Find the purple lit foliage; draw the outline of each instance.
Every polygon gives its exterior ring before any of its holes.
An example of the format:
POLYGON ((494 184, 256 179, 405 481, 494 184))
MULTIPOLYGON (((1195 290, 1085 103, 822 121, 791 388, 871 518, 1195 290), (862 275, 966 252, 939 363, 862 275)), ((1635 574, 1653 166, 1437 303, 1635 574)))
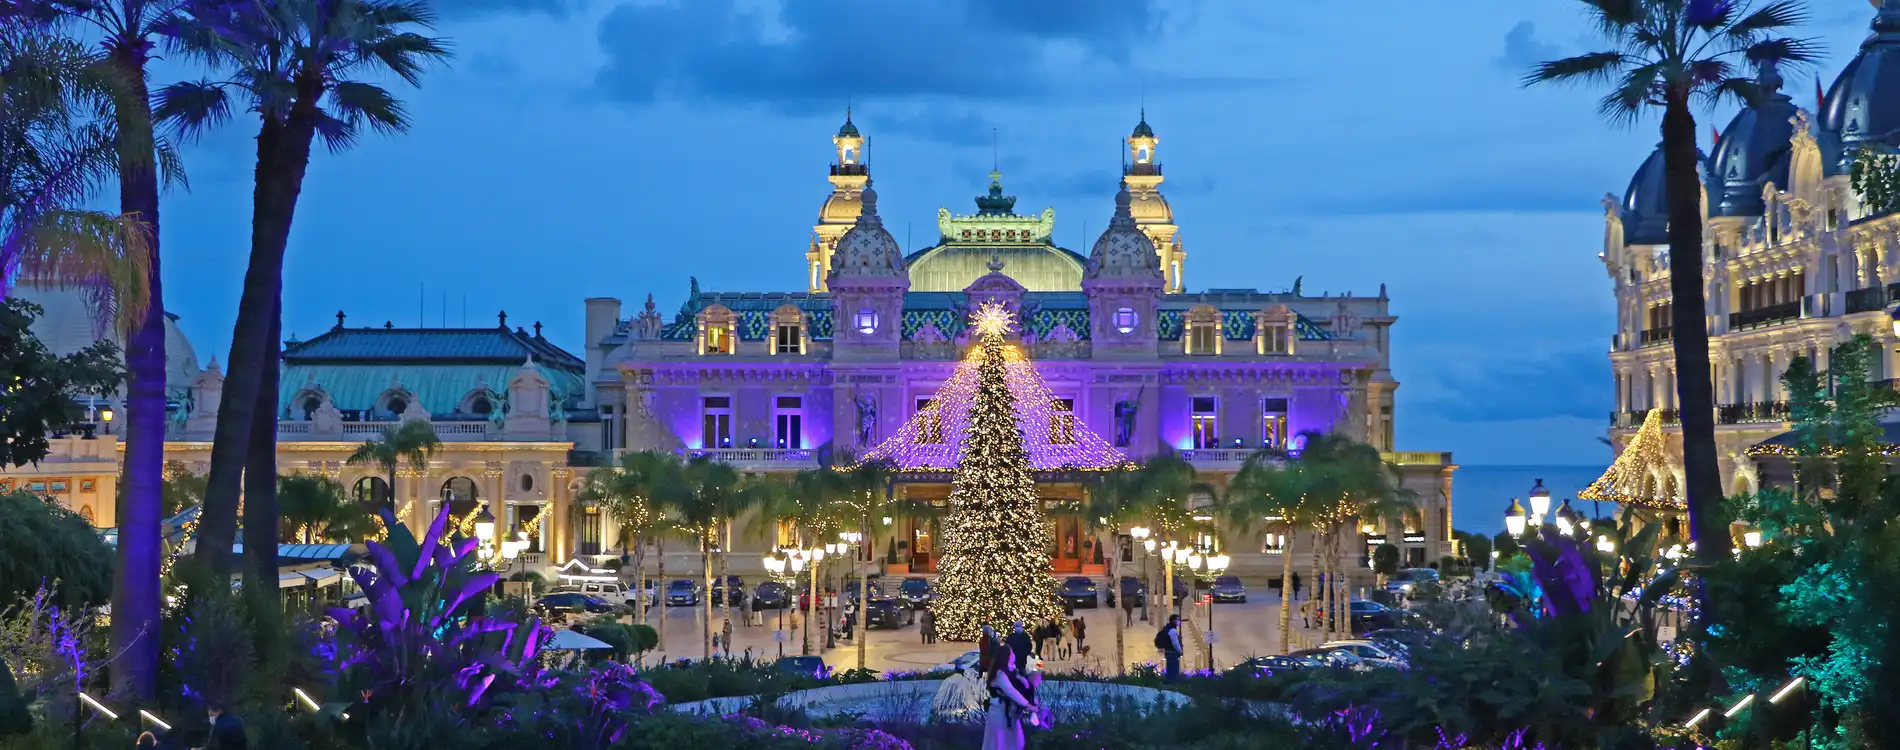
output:
POLYGON ((362 612, 338 608, 330 613, 338 620, 339 698, 343 703, 390 707, 397 712, 438 710, 447 705, 479 709, 504 701, 505 694, 552 684, 542 679, 536 657, 551 631, 534 617, 518 623, 485 613, 483 595, 500 579, 497 573, 480 570, 473 557, 480 540, 458 536, 444 538, 450 510, 445 504, 421 542, 385 509, 382 517, 390 531, 385 543, 367 543, 372 570, 352 569, 352 575, 364 591, 370 605, 362 612))

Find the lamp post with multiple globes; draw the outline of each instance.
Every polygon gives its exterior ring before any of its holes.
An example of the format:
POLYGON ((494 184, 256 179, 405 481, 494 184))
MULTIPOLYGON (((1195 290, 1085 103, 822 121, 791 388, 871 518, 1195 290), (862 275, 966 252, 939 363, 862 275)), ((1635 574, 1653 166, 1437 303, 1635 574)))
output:
MULTIPOLYGON (((769 575, 785 589, 787 596, 791 595, 792 587, 805 568, 808 551, 800 549, 782 549, 773 554, 767 555, 763 561, 769 575)), ((784 657, 785 629, 784 631, 785 606, 780 606, 778 614, 778 625, 774 639, 777 644, 779 658, 784 657)))
POLYGON ((1506 512, 1505 518, 1506 530, 1513 539, 1522 539, 1529 517, 1525 509, 1516 498, 1512 498, 1506 512))
MULTIPOLYGON (((1192 552, 1187 556, 1188 566, 1198 577, 1204 577, 1210 581, 1224 573, 1232 560, 1227 554, 1214 554, 1202 555, 1196 552, 1192 552)), ((1215 603, 1210 589, 1206 604, 1208 608, 1207 617, 1206 654, 1207 666, 1210 671, 1215 669, 1214 648, 1216 641, 1214 619, 1215 603)))
MULTIPOLYGON (((1155 543, 1151 536, 1151 531, 1147 527, 1135 526, 1130 529, 1130 535, 1136 544, 1141 546, 1146 552, 1150 553, 1154 551, 1155 543)), ((1147 594, 1149 577, 1148 572, 1148 557, 1142 556, 1142 585, 1144 593, 1141 617, 1143 622, 1149 621, 1149 603, 1147 594)), ((1117 590, 1111 593, 1119 596, 1126 597, 1127 593, 1120 590, 1120 582, 1115 583, 1117 590)), ((1132 605, 1124 601, 1121 606, 1126 610, 1132 609, 1132 605)))
POLYGON ((1541 526, 1550 512, 1551 494, 1544 485, 1541 478, 1537 478, 1527 495, 1531 504, 1530 526, 1541 526))

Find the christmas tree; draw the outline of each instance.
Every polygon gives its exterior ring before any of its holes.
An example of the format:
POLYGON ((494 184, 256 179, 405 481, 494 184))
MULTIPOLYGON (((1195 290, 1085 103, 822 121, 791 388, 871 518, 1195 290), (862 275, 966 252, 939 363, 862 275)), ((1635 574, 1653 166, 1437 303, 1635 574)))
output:
POLYGON ((1014 621, 1034 623, 1060 616, 1062 611, 1050 578, 1049 548, 1053 544, 1017 418, 1017 404, 1007 379, 1010 348, 1004 338, 1011 325, 1010 314, 999 304, 984 304, 972 317, 981 352, 977 359, 974 397, 959 452, 939 569, 940 598, 934 606, 940 635, 951 640, 974 640, 985 623, 1006 634, 1014 621))

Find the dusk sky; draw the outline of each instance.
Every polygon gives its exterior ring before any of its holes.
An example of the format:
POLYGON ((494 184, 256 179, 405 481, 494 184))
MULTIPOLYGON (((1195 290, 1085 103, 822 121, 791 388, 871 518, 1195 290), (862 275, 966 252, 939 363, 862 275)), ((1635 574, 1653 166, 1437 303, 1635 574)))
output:
MULTIPOLYGON (((1603 464, 1611 385, 1606 354, 1614 303, 1601 262, 1603 194, 1622 190, 1658 139, 1655 117, 1621 130, 1596 116, 1597 89, 1523 89, 1518 81, 1531 63, 1600 48, 1572 0, 1470 0, 1398 3, 1085 0, 779 0, 434 0, 457 57, 404 96, 416 123, 408 135, 367 138, 355 151, 314 157, 288 254, 284 330, 307 339, 331 327, 340 308, 351 325, 444 325, 473 325, 544 323, 554 342, 581 353, 583 297, 618 296, 632 315, 650 292, 669 320, 695 276, 706 291, 803 291, 809 231, 829 187, 824 176, 848 101, 865 136, 882 217, 907 251, 934 244, 937 207, 967 214, 988 182, 994 129, 1003 183, 1021 212, 1055 207, 1057 242, 1085 253, 1110 216, 1123 144, 1145 101, 1188 257, 1188 287, 1286 289, 1302 276, 1304 292, 1375 294, 1383 282, 1392 298, 1400 450, 1451 450, 1460 464, 1603 464)), ((163 217, 167 302, 203 359, 226 356, 248 252, 254 125, 244 118, 185 149, 192 188, 170 194, 163 217)), ((1816 72, 1825 84, 1853 54, 1873 14, 1866 0, 1816 0, 1811 34, 1829 51, 1818 70, 1789 73, 1788 94, 1812 110, 1816 72)), ((1699 112, 1704 141, 1733 112, 1699 112)), ((180 65, 160 75, 198 76, 180 65)))

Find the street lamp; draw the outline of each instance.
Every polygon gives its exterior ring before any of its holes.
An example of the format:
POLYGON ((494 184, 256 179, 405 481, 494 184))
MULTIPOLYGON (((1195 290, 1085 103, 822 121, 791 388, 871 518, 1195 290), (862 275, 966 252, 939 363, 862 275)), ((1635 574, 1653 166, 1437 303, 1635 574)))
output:
POLYGON ((1744 545, 1748 548, 1760 548, 1763 544, 1763 538, 1762 534, 1759 530, 1751 529, 1743 533, 1744 545))
POLYGON ((1520 537, 1524 532, 1527 520, 1526 511, 1516 498, 1512 498, 1505 517, 1507 532, 1513 537, 1520 537))
MULTIPOLYGON (((1132 526, 1129 532, 1130 536, 1143 549, 1151 555, 1155 551, 1156 541, 1151 537, 1152 531, 1144 526, 1132 526)), ((1150 581, 1148 566, 1148 557, 1144 556, 1142 560, 1142 574, 1141 579, 1144 595, 1141 617, 1143 622, 1149 621, 1149 611, 1151 604, 1148 588, 1150 581)), ((1125 600, 1128 592, 1121 591, 1119 580, 1110 594, 1120 596, 1125 600)), ((1131 602, 1123 601, 1122 605, 1125 611, 1133 609, 1131 602)))
POLYGON ((1541 478, 1537 478, 1533 487, 1528 491, 1528 497, 1531 504, 1532 520, 1532 525, 1541 525, 1544 517, 1549 513, 1551 498, 1550 492, 1544 485, 1541 478))
POLYGON ((1893 330, 1896 336, 1900 338, 1900 304, 1889 309, 1890 322, 1893 330))
POLYGON ((1603 554, 1612 554, 1615 550, 1615 543, 1605 535, 1599 535, 1596 542, 1596 549, 1603 554))
POLYGON ((105 406, 100 411, 101 420, 105 423, 105 430, 107 434, 112 434, 111 429, 111 424, 114 418, 115 414, 114 410, 109 406, 105 406))
POLYGON ((485 546, 494 539, 496 531, 496 519, 487 508, 483 507, 475 520, 475 528, 476 536, 485 546))
MULTIPOLYGON (((1219 577, 1227 568, 1232 559, 1227 554, 1211 554, 1204 557, 1197 555, 1192 556, 1192 566, 1204 570, 1209 580, 1219 577)), ((1214 616, 1215 602, 1210 590, 1207 604, 1208 608, 1207 635, 1207 666, 1210 671, 1215 668, 1214 647, 1216 642, 1214 616)))
POLYGON ((1581 516, 1572 508, 1570 499, 1565 498, 1556 513, 1556 523, 1561 533, 1568 536, 1580 527, 1581 516))

